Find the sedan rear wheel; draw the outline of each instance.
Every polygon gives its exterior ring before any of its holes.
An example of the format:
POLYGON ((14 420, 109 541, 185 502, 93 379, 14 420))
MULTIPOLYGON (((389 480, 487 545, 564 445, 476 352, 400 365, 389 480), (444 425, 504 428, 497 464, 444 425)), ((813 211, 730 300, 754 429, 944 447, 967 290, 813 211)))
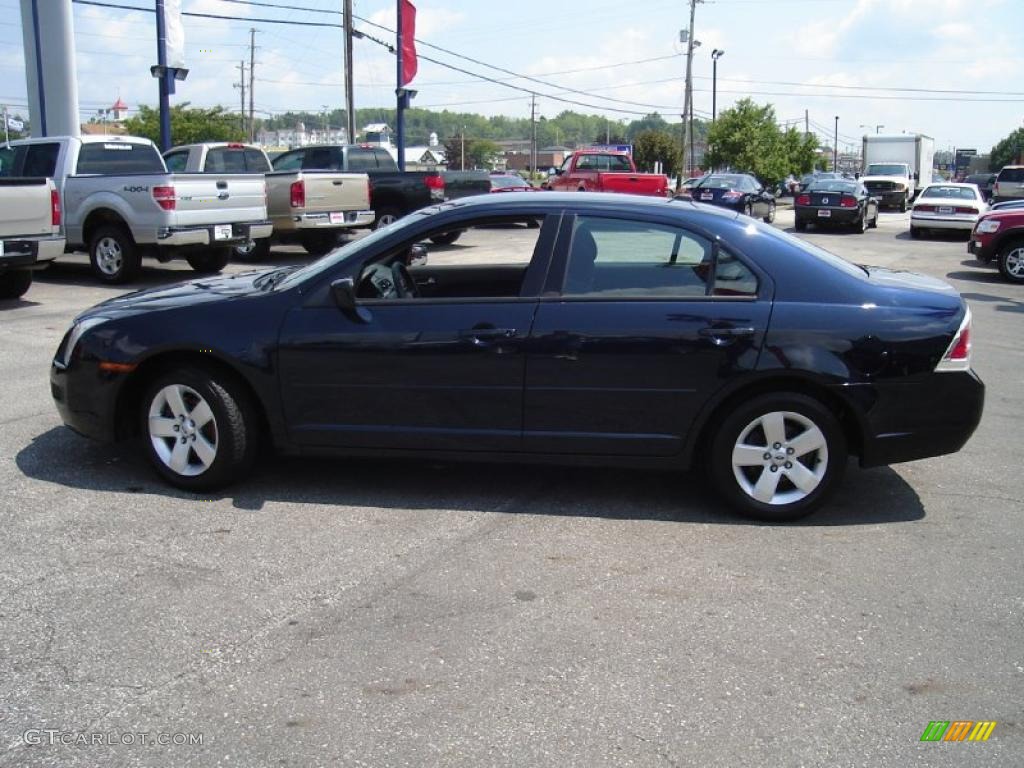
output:
POLYGON ((845 468, 846 448, 844 436, 835 416, 821 403, 805 395, 778 393, 758 397, 731 412, 723 421, 713 440, 711 449, 712 475, 720 492, 742 514, 764 520, 792 520, 808 514, 821 504, 836 486, 845 468))
POLYGON ((1024 241, 1017 241, 1008 244, 1000 251, 998 264, 1000 272, 1004 278, 1012 282, 1019 283, 1024 283, 1024 241))
POLYGON ((773 201, 770 205, 768 214, 764 217, 763 221, 770 224, 774 222, 776 214, 776 205, 773 201))
POLYGON ((868 222, 866 209, 862 216, 856 221, 854 225, 855 231, 861 234, 865 233, 868 228, 868 222))
POLYGON ((181 368, 158 377, 147 390, 140 413, 147 454, 158 473, 171 484, 190 491, 210 490, 227 485, 246 471, 255 457, 256 443, 254 411, 244 390, 228 378, 197 368, 181 368))

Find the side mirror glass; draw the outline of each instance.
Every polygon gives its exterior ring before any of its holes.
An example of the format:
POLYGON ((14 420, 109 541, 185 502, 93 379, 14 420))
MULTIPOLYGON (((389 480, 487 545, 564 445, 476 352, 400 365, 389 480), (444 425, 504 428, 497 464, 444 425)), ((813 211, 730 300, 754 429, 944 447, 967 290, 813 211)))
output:
POLYGON ((358 322, 369 323, 371 319, 371 315, 367 309, 358 305, 356 297, 355 284, 353 278, 347 277, 334 280, 330 286, 332 296, 336 305, 349 318, 358 322))
POLYGON ((560 176, 564 174, 564 169, 562 168, 556 168, 555 170, 554 168, 554 173, 556 176, 560 176))
POLYGON ((547 171, 547 174, 549 177, 557 174, 558 169, 554 167, 550 167, 547 171))
POLYGON ((426 246, 422 243, 417 243, 411 246, 406 256, 406 265, 410 267, 425 265, 428 261, 428 251, 426 246))

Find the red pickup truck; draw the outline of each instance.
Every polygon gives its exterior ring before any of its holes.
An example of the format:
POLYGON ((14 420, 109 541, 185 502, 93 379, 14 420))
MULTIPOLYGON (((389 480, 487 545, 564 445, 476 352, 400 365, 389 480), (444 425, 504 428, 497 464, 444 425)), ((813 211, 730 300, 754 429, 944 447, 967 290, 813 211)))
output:
POLYGON ((628 153, 603 150, 580 150, 569 155, 548 182, 548 188, 558 191, 604 192, 625 193, 666 197, 669 193, 669 182, 667 176, 647 173, 638 173, 632 158, 628 153))
POLYGON ((1004 278, 1015 283, 1024 283, 1024 209, 1011 209, 991 211, 980 216, 973 230, 968 246, 969 252, 985 265, 995 261, 1004 278))

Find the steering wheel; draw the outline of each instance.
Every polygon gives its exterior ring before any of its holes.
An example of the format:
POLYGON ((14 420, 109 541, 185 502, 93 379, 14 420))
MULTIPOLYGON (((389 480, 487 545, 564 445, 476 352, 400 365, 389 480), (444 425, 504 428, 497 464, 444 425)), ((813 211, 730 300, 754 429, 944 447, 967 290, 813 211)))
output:
POLYGON ((419 298, 420 294, 418 288, 407 267, 403 261, 399 260, 391 266, 391 271, 396 292, 397 298, 419 298))
POLYGON ((376 298, 385 299, 396 298, 400 296, 393 271, 386 266, 378 264, 371 267, 366 273, 363 280, 369 282, 376 294, 376 298))

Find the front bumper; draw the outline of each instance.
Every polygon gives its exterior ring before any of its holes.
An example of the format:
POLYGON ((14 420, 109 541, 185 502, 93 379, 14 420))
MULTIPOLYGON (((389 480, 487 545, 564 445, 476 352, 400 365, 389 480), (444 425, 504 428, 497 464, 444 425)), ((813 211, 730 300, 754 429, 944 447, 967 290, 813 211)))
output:
POLYGON ((903 202, 907 200, 908 196, 906 191, 892 190, 894 191, 873 191, 869 189, 869 195, 877 199, 880 205, 893 206, 898 206, 903 202))
POLYGON ((874 386, 874 403, 868 412, 860 465, 867 467, 898 463, 954 453, 963 447, 977 428, 983 413, 985 386, 975 372, 970 370, 961 372, 934 373, 915 383, 887 383, 874 386))
POLYGON ((230 246, 246 244, 251 240, 267 238, 271 235, 273 228, 270 221, 259 221, 214 225, 200 225, 184 227, 169 227, 158 230, 156 246, 172 248, 194 246, 230 246), (231 227, 229 236, 225 237, 220 236, 221 227, 231 227))
POLYGON ((11 269, 42 269, 64 252, 65 240, 62 236, 44 237, 38 237, 13 238, 0 240, 0 271, 11 269))
POLYGON ((991 261, 995 255, 990 245, 991 239, 987 242, 985 240, 979 239, 977 235, 973 235, 969 241, 967 247, 968 253, 974 256, 979 260, 985 262, 991 261))
POLYGON ((72 360, 70 365, 65 368, 55 359, 51 364, 50 373, 51 394, 63 423, 77 433, 101 442, 112 442, 117 439, 115 419, 117 398, 125 378, 123 374, 100 371, 96 361, 72 360))

